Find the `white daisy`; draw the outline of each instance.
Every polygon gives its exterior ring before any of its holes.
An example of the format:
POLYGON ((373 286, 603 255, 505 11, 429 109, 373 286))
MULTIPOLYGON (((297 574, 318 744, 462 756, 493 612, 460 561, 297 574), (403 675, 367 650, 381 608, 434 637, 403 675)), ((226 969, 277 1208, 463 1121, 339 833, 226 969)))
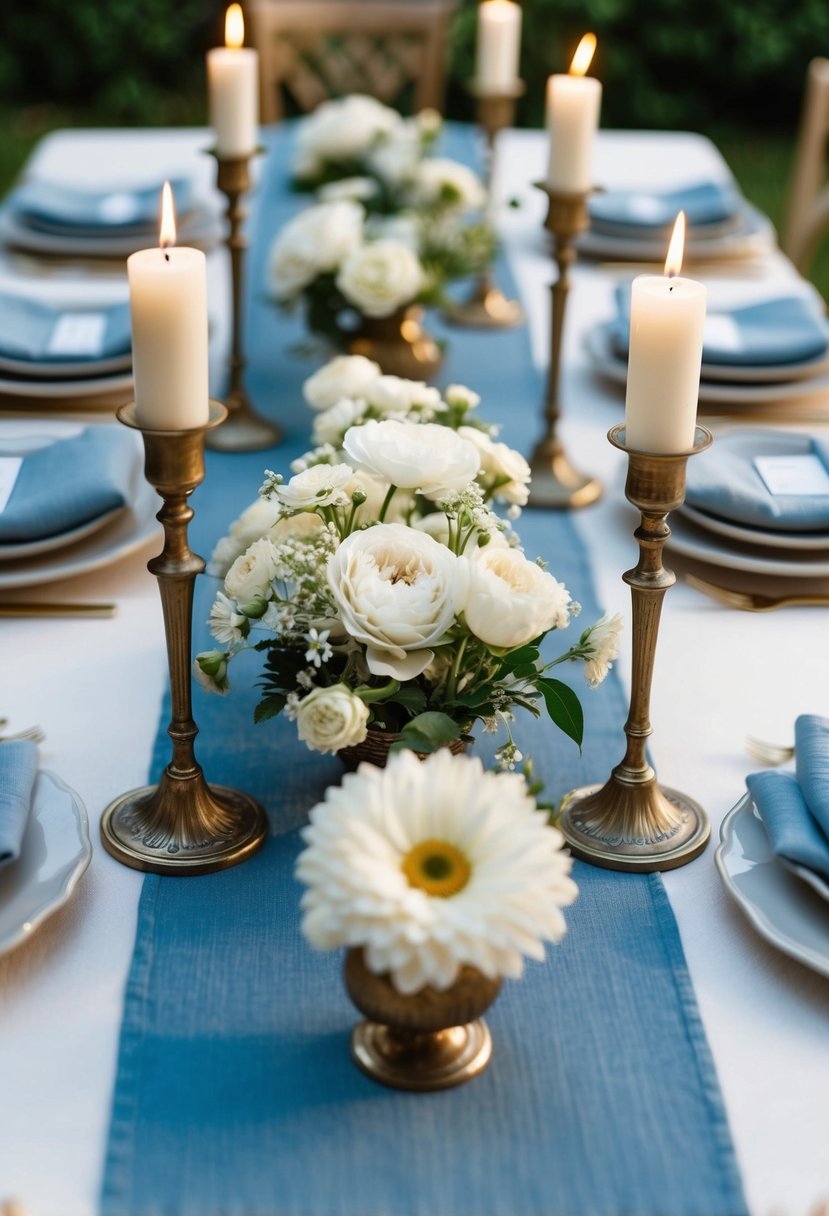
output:
POLYGON ((298 858, 297 875, 305 885, 303 931, 315 948, 363 947, 367 967, 378 974, 388 974, 400 993, 413 993, 428 985, 442 991, 452 985, 462 965, 472 965, 491 978, 521 976, 524 955, 539 960, 544 958, 544 941, 558 941, 566 931, 562 907, 572 904, 578 889, 570 877, 571 859, 562 849, 563 837, 537 808, 520 774, 485 772, 479 758, 455 756, 443 748, 421 762, 409 751, 394 755, 384 770, 363 763, 310 812, 310 825, 302 832, 308 846, 298 858))
POLYGON ((230 645, 242 642, 247 634, 247 618, 237 611, 237 603, 219 591, 212 607, 208 622, 212 635, 220 642, 226 645, 230 645))
POLYGON ((585 660, 585 677, 590 687, 596 687, 603 681, 609 672, 613 660, 617 658, 619 637, 624 621, 620 613, 610 618, 606 612, 580 640, 580 647, 585 660))

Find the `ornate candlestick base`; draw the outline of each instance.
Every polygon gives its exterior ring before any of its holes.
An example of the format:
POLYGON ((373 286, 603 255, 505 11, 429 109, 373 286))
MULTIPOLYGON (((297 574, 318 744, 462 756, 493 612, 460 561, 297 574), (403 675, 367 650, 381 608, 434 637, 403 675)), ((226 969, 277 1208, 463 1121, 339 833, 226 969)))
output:
POLYGON ((548 208, 545 226, 551 235, 559 275, 552 285, 551 330, 551 353, 544 405, 545 432, 535 447, 529 462, 532 473, 528 505, 560 509, 582 507, 593 503, 602 495, 602 484, 597 478, 580 472, 571 464, 557 435, 557 424, 560 416, 559 389, 564 319, 570 284, 569 271, 577 256, 573 242, 589 225, 587 206, 587 192, 571 194, 552 191, 546 183, 539 182, 535 185, 547 195, 548 208))
POLYGON ((679 454, 653 454, 627 448, 622 424, 609 431, 610 442, 628 454, 629 464, 625 495, 641 513, 641 522, 635 533, 640 551, 638 566, 622 576, 631 589, 633 612, 633 656, 630 713, 624 728, 628 743, 624 758, 604 785, 574 790, 563 799, 559 825, 575 856, 608 869, 646 872, 676 868, 695 858, 706 846, 711 830, 707 814, 695 801, 672 789, 660 787, 645 754, 646 739, 650 736, 649 701, 661 607, 665 592, 676 582, 675 574, 662 566, 662 551, 670 533, 666 515, 684 502, 686 460, 709 446, 713 438, 706 428, 697 426, 692 450, 679 454))
POLYGON ((282 438, 281 430, 276 424, 264 419, 255 412, 244 384, 244 369, 247 363, 243 353, 243 261, 247 243, 241 231, 246 212, 241 200, 250 188, 250 157, 223 158, 214 153, 218 162, 217 184, 228 200, 227 215, 229 226, 227 242, 231 258, 233 315, 232 326, 232 348, 230 364, 230 387, 224 401, 229 416, 221 427, 211 430, 206 439, 207 446, 213 449, 231 452, 257 451, 275 446, 282 438))
POLYGON ((195 578, 204 568, 204 561, 188 548, 187 527, 194 514, 186 500, 204 478, 204 432, 221 424, 227 415, 223 404, 211 401, 208 425, 180 431, 142 429, 136 420, 134 402, 120 408, 117 415, 123 424, 142 430, 145 448, 145 475, 165 501, 158 517, 164 528, 164 551, 148 563, 148 569, 158 578, 164 616, 172 699, 172 719, 168 731, 173 744, 173 756, 158 785, 143 786, 119 797, 106 808, 101 821, 101 840, 111 856, 134 869, 161 874, 200 874, 226 868, 246 859, 264 843, 268 828, 264 810, 253 798, 227 786, 209 786, 194 755, 193 743, 198 730, 191 713, 191 659, 192 607, 195 578))
POLYGON ((473 967, 463 967, 455 983, 443 993, 429 987, 409 996, 398 993, 387 976, 377 976, 366 968, 361 950, 350 950, 345 959, 344 976, 347 992, 358 1009, 367 1016, 352 1033, 351 1052, 355 1063, 371 1078, 390 1087, 424 1092, 450 1088, 472 1079, 486 1067, 492 1055, 491 1035, 480 1015, 490 1006, 500 990, 500 980, 489 980, 473 967))
MULTIPOLYGON (((524 313, 518 301, 507 297, 493 282, 488 267, 477 276, 472 291, 466 300, 454 303, 446 309, 444 314, 446 322, 463 327, 493 329, 513 328, 523 323, 524 313)), ((486 167, 486 183, 489 220, 493 218, 492 196, 495 146, 499 131, 513 124, 517 99, 525 92, 525 83, 518 78, 511 88, 505 88, 497 92, 489 92, 476 81, 470 83, 469 90, 476 99, 478 123, 485 133, 487 142, 486 167)))

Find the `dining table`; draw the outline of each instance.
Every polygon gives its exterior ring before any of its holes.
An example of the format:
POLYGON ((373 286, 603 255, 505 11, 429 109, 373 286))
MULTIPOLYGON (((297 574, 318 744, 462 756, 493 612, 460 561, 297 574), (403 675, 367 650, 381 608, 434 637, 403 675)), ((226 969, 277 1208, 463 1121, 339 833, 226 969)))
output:
MULTIPOLYGON (((0 608, 26 603, 114 602, 111 619, 4 617, 0 709, 12 728, 42 727, 41 763, 75 791, 88 816, 93 858, 69 900, 0 957, 0 1204, 15 1201, 28 1216, 98 1216, 119 1060, 125 992, 131 969, 144 875, 118 863, 100 844, 98 820, 112 799, 147 782, 168 678, 164 628, 157 584, 146 563, 159 550, 161 529, 154 527, 116 560, 76 572, 65 568, 38 585, 0 586, 0 608)), ((680 577, 665 598, 653 677, 651 754, 661 781, 687 792, 707 810, 712 822, 712 841, 696 860, 663 876, 702 1025, 714 1063, 748 1211, 754 1216, 805 1216, 829 1196, 829 1032, 829 959, 822 970, 774 944, 734 901, 715 862, 720 823, 745 794, 745 777, 760 766, 746 751, 747 736, 790 744, 798 714, 827 712, 829 608, 796 606, 755 614, 727 607, 680 577)), ((626 618, 616 670, 624 690, 630 686, 630 595, 621 575, 636 563, 636 514, 624 496, 626 456, 606 439, 610 428, 623 421, 623 389, 595 368, 585 344, 590 328, 613 315, 615 287, 648 267, 636 259, 579 256, 573 266, 562 352, 560 437, 572 462, 604 483, 600 501, 570 513, 603 609, 626 618)), ((550 356, 550 286, 556 274, 544 221, 545 135, 540 130, 508 129, 498 137, 493 187, 501 272, 509 276, 525 313, 529 355, 541 387, 550 356)), ((135 176, 191 175, 206 205, 222 216, 208 129, 60 130, 41 140, 24 175, 106 188, 135 176)), ((266 299, 267 265, 261 230, 261 179, 279 129, 265 130, 249 199, 249 228, 260 227, 247 262, 247 315, 272 328, 272 342, 248 341, 249 380, 256 410, 296 439, 312 424, 298 387, 317 365, 296 349, 302 326, 266 299)), ((596 141, 595 179, 602 188, 668 186, 679 177, 728 178, 728 168, 711 140, 695 132, 601 130, 596 141)), ((126 277, 107 268, 43 262, 7 248, 0 259, 0 284, 37 297, 127 299, 126 277)), ((749 257, 691 262, 683 272, 706 282, 710 301, 803 286, 767 225, 749 257)), ((243 456, 209 454, 205 483, 192 496, 196 515, 229 522, 255 498, 264 469, 283 467, 278 448, 243 456), (219 463, 239 460, 251 471, 247 488, 226 490, 219 463)), ((510 415, 522 415, 527 433, 543 430, 542 395, 492 402, 474 356, 463 362, 468 334, 427 313, 427 325, 448 342, 452 373, 482 395, 481 413, 509 430, 510 415)), ((221 241, 208 254, 211 392, 219 398, 226 389, 232 306, 229 252, 221 241)), ((829 425, 829 394, 822 401, 768 408, 761 419, 709 406, 705 421, 717 440, 744 425, 826 435, 829 425)), ((0 427, 112 423, 112 413, 11 408, 0 401, 0 427)), ((263 766, 282 762, 269 751, 270 726, 251 724, 263 766)), ((107 1207, 126 1216, 174 1215, 181 1209, 161 1204, 153 1208, 107 1207)), ((625 751, 621 717, 617 747, 607 750, 607 773, 625 751)), ((196 645, 205 645, 204 602, 197 599, 196 645)), ((601 1210, 623 1216, 669 1216, 612 1205, 601 1210)), ((328 1216, 326 1209, 294 1206, 296 1216, 328 1216)), ((492 331, 485 339, 495 360, 502 335, 492 331)), ((200 689, 194 700, 195 720, 208 711, 200 689)), ((548 1216, 590 1216, 594 1210, 551 1211, 548 1216)), ((483 137, 467 131, 468 142, 482 155, 483 137)), ((286 189, 286 208, 306 205, 286 189)), ((199 752, 209 780, 213 756, 199 752)), ((732 1206, 707 1215, 731 1216, 732 1206)))

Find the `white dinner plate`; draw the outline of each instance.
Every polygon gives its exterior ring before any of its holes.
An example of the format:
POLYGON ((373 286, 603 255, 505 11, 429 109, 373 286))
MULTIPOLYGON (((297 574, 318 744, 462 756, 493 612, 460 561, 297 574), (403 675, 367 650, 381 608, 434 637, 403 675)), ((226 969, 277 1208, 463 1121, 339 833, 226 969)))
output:
POLYGON ((93 378, 127 372, 131 369, 132 363, 131 351, 123 354, 104 359, 88 359, 53 361, 20 360, 0 355, 0 373, 8 377, 23 378, 27 380, 62 380, 67 381, 93 378))
POLYGON ((2 562, 0 566, 0 590, 7 590, 70 578, 108 565, 132 553, 160 534, 161 528, 155 517, 161 506, 161 499, 141 475, 138 479, 134 497, 128 508, 109 524, 74 544, 57 549, 33 558, 2 562))
MULTIPOLYGON (((124 258, 153 242, 146 235, 118 235, 104 232, 95 236, 81 236, 48 232, 27 226, 9 206, 0 211, 0 243, 41 255, 114 258, 124 258)), ((198 207, 190 214, 178 233, 178 242, 206 249, 215 245, 221 237, 221 224, 215 212, 206 207, 198 207)))
POLYGON ((7 562, 35 557, 48 552, 75 544, 112 522, 128 508, 121 506, 112 509, 104 514, 75 528, 59 534, 45 537, 33 541, 8 544, 0 544, 0 568, 7 562))
MULTIPOLYGON (((751 205, 746 205, 733 228, 715 235, 707 236, 697 230, 690 231, 685 251, 686 262, 690 267, 695 259, 738 258, 762 255, 774 247, 776 239, 774 227, 766 216, 751 205)), ((663 236, 641 236, 628 238, 601 232, 591 228, 576 240, 579 253, 589 257, 635 261, 664 262, 668 247, 663 236)))
MULTIPOLYGON (((728 521, 691 506, 687 502, 678 509, 677 514, 691 521, 695 526, 736 541, 744 545, 783 549, 789 552, 793 550, 824 551, 829 558, 829 532, 815 533, 774 531, 728 521)), ((671 520, 677 519, 675 514, 671 520)))
POLYGON ((726 888, 760 934, 774 946, 823 975, 829 976, 829 909, 822 897, 792 873, 773 856, 766 832, 748 792, 725 817, 720 828, 720 843, 715 854, 715 863, 726 888))
POLYGON ((20 859, 0 870, 0 954, 27 939, 46 918, 69 900, 81 876, 89 865, 92 854, 86 811, 77 794, 53 773, 42 769, 37 776, 33 793, 33 802, 22 843, 20 859))
POLYGON ((668 549, 682 555, 713 565, 746 572, 776 577, 829 578, 829 550, 825 550, 823 556, 807 551, 789 550, 785 558, 781 557, 778 550, 744 546, 735 541, 727 542, 689 522, 682 514, 674 513, 670 520, 671 535, 668 541, 668 549))
POLYGON ((87 379, 41 380, 25 380, 7 377, 0 377, 0 398, 5 396, 59 401, 63 398, 85 397, 90 399, 133 389, 133 377, 131 371, 110 375, 106 375, 87 379))
MULTIPOLYGON (((827 369, 824 373, 782 382, 742 382, 724 383, 711 379, 700 379, 699 402, 703 404, 727 405, 748 408, 790 400, 806 399, 813 396, 824 399, 829 392, 829 365, 824 363, 827 369)), ((606 321, 592 327, 585 333, 585 347, 591 363, 598 372, 619 384, 627 384, 627 361, 616 353, 612 340, 613 321, 606 321)), ((707 375, 714 375, 713 365, 705 365, 707 375)))

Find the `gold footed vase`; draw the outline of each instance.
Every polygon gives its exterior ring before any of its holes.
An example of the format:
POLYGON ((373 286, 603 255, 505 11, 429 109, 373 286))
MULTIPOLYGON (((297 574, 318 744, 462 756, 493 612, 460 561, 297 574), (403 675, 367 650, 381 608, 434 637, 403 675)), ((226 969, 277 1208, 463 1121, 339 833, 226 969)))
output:
MULTIPOLYGON (((387 765, 392 745, 402 737, 398 733, 369 729, 365 739, 359 744, 343 748, 336 753, 345 766, 346 771, 355 771, 359 764, 365 761, 383 769, 387 765)), ((465 753, 472 739, 466 735, 453 740, 447 745, 452 754, 457 755, 465 753)), ((414 751, 414 754, 420 759, 426 759, 427 753, 414 751)))
POLYGON ((428 986, 409 996, 397 992, 387 975, 376 975, 366 967, 362 950, 352 949, 347 953, 344 966, 344 984, 351 1000, 364 1017, 351 1034, 351 1055, 358 1067, 375 1081, 396 1089, 427 1092, 455 1087, 477 1076, 488 1065, 492 1052, 491 1035, 482 1016, 496 998, 501 986, 500 979, 490 980, 475 968, 463 966, 454 984, 442 993, 428 986))
POLYGON ((362 317, 360 327, 347 341, 348 354, 362 355, 378 363, 384 373, 408 379, 429 381, 436 375, 442 365, 444 357, 441 347, 422 327, 423 309, 417 306, 407 306, 386 317, 362 317))

